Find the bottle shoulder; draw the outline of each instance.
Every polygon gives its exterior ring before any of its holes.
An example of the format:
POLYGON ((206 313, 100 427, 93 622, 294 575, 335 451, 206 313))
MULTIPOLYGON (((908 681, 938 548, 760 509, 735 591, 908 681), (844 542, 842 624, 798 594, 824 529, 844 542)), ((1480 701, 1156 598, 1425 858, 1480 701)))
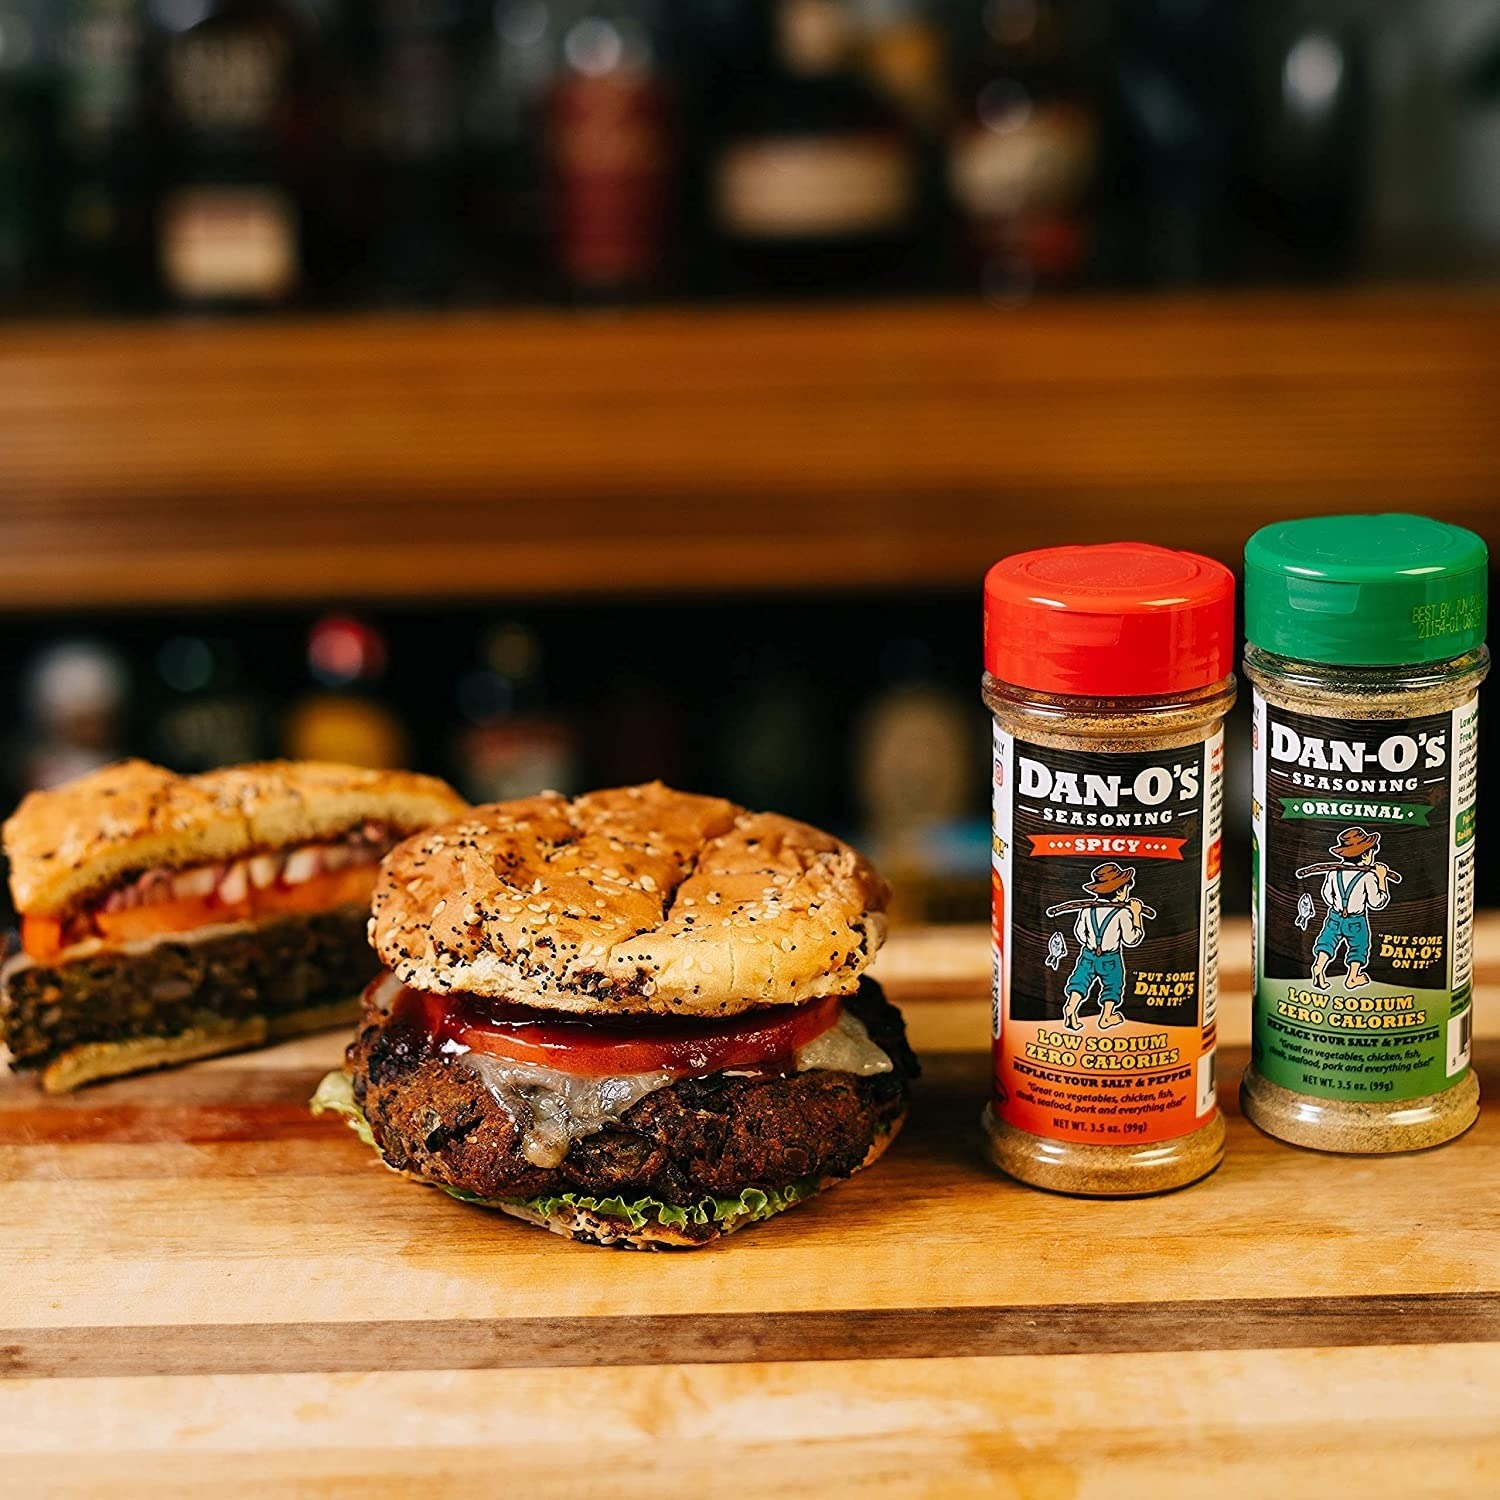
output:
POLYGON ((1273 653, 1249 644, 1244 655, 1244 672, 1257 694, 1281 707, 1313 715, 1380 718, 1409 717, 1459 707, 1476 693, 1490 670, 1490 655, 1485 645, 1453 658, 1430 663, 1356 666, 1310 662, 1273 653))
POLYGON ((983 679, 983 699, 999 726, 1018 737, 1037 744, 1107 753, 1156 748, 1170 748, 1201 742, 1216 731, 1238 697, 1234 675, 1192 691, 1158 697, 1101 698, 1052 695, 1007 684, 987 673, 983 679))

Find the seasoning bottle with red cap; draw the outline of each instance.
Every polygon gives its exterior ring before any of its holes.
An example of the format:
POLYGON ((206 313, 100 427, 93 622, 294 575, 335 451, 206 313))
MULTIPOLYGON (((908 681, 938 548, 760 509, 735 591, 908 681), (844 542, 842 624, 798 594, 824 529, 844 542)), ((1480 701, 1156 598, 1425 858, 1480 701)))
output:
POLYGON ((1206 1176, 1222 1159, 1225 1131, 1216 1103, 1215 1057, 1224 716, 1234 702, 1234 580, 1227 568, 1203 556, 1145 544, 1119 543, 1032 551, 997 562, 986 577, 984 698, 994 717, 992 854, 994 1094, 984 1118, 991 1159, 1010 1176, 1037 1187, 1083 1196, 1130 1196, 1177 1188, 1206 1176))

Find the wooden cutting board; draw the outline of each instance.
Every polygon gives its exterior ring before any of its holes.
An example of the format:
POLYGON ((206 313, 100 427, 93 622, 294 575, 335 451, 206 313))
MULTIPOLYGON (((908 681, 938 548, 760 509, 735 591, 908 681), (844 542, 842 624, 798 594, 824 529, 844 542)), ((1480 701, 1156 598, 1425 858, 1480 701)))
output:
POLYGON ((1500 1489, 1500 918, 1481 931, 1478 1068, 1496 1082, 1478 1126, 1459 1142, 1430 1154, 1374 1160, 1323 1157, 1270 1142, 1238 1117, 1234 1085, 1245 1057, 1245 933, 1229 932, 1222 1101, 1232 1127, 1226 1165, 1203 1185, 1153 1201, 1082 1202, 1036 1193, 1000 1179, 980 1161, 977 1119, 987 1084, 987 943, 982 931, 916 932, 894 938, 881 967, 928 1068, 907 1131, 880 1167, 789 1215, 693 1254, 645 1256, 579 1246, 398 1180, 341 1127, 309 1118, 304 1101, 342 1043, 329 1036, 45 1101, 26 1080, 0 1084, 0 1493, 141 1495, 298 1493, 311 1495, 697 1493, 983 1493, 1032 1497, 1381 1494, 1479 1496, 1500 1489))

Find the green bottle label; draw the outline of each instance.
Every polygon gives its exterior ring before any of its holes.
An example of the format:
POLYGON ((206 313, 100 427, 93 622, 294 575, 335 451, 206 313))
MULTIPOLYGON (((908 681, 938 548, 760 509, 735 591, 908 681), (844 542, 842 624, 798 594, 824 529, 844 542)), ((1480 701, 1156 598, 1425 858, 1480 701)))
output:
POLYGON ((1254 700, 1255 987, 1251 1060, 1262 1077, 1299 1094, 1356 1101, 1410 1099, 1452 1087, 1468 1071, 1470 1061, 1475 802, 1477 769, 1477 698, 1453 711, 1404 720, 1324 718, 1291 713, 1269 705, 1258 691, 1254 700))

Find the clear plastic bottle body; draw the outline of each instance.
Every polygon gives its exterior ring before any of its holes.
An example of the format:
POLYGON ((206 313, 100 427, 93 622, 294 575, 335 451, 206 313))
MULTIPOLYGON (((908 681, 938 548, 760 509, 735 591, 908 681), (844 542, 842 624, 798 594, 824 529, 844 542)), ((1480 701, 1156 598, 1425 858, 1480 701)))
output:
MULTIPOLYGON (((1241 1106, 1247 1118, 1267 1133, 1295 1145, 1337 1153, 1378 1154, 1437 1146, 1465 1132, 1478 1116, 1479 1084, 1471 1066, 1448 1087, 1415 1097, 1382 1099, 1343 1099, 1294 1090, 1272 1080, 1254 1065, 1263 1040, 1257 1035, 1241 1086, 1241 1106)), ((1245 674, 1269 709, 1314 719, 1392 721, 1451 713, 1473 703, 1490 667, 1486 646, 1443 661, 1391 666, 1346 666, 1315 663, 1276 654, 1250 644, 1244 655, 1245 674)), ((1266 919, 1261 865, 1268 853, 1257 841, 1257 888, 1251 893, 1257 932, 1255 1027, 1260 1029, 1262 945, 1266 919)))
MULTIPOLYGON (((982 694, 998 728, 1019 743, 1098 758, 1098 773, 1108 777, 1110 759, 1139 752, 1175 751, 1211 744, 1222 732, 1222 722, 1237 696, 1233 676, 1196 691, 1160 697, 1099 698, 1050 695, 1018 687, 985 673, 982 694)), ((1226 1127, 1215 1102, 1194 1128, 1170 1138, 1107 1145, 1050 1136, 1004 1119, 993 1100, 983 1113, 988 1156, 1005 1173, 1032 1186, 1077 1196, 1129 1198, 1181 1188, 1210 1174, 1222 1159, 1226 1127)), ((1216 877, 1202 892, 1198 930, 1217 936, 1218 886, 1216 877)), ((997 932, 995 1005, 1001 1026, 1009 1018, 1010 982, 999 952, 997 932)), ((1204 973, 1199 988, 1199 1026, 1212 999, 1215 975, 1204 973)), ((1204 787, 1204 813, 1217 796, 1217 787, 1204 787)), ((1213 954, 1213 943, 1203 942, 1203 952, 1213 954)), ((997 797, 1010 795, 1010 788, 997 788, 997 797)))

